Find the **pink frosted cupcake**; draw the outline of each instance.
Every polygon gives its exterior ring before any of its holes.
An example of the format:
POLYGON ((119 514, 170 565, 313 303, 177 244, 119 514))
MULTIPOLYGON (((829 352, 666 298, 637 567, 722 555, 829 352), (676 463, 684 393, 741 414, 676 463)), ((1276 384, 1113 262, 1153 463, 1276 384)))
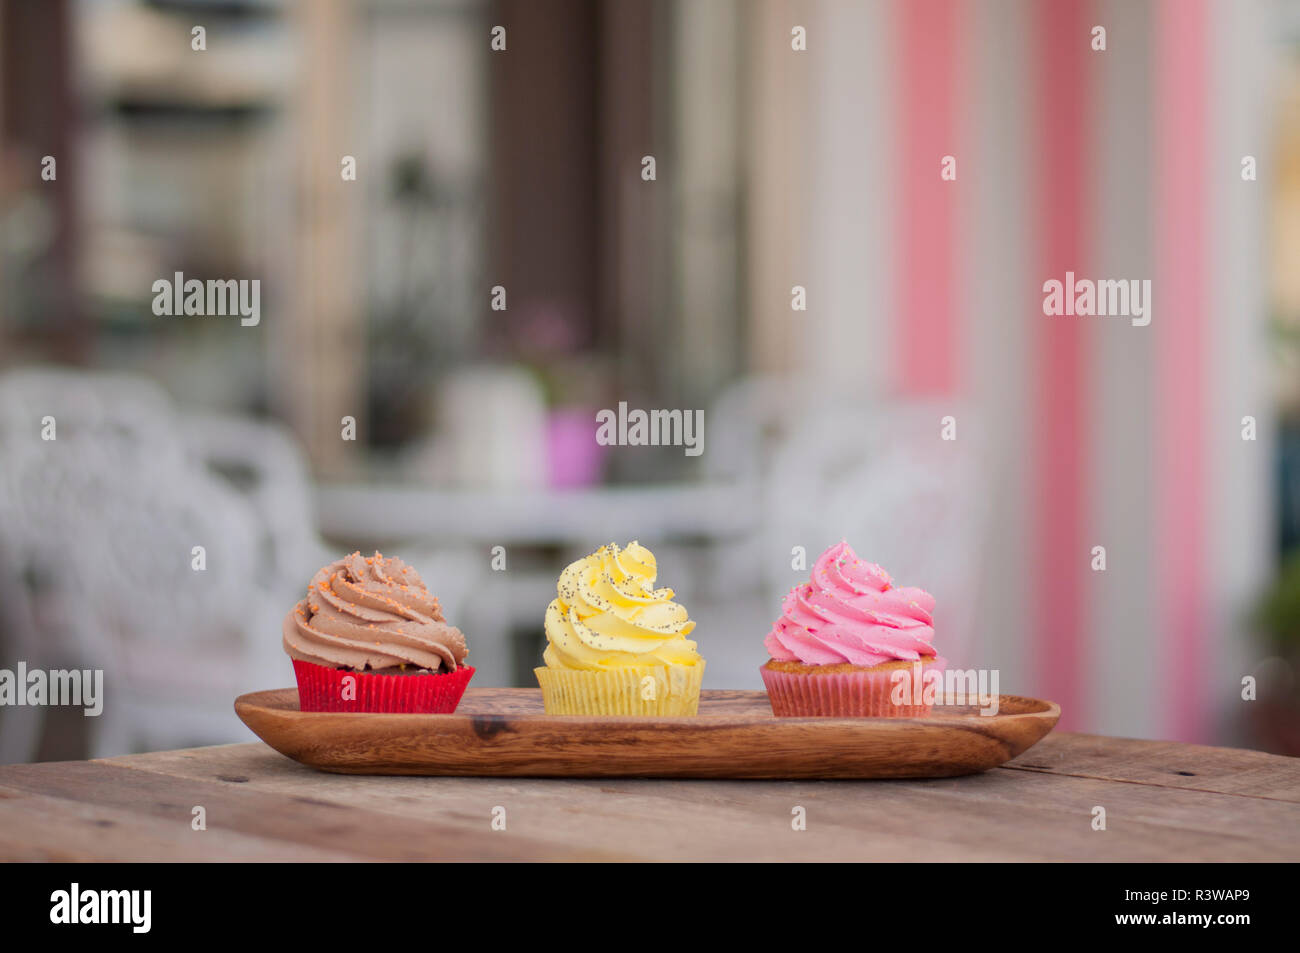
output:
POLYGON ((916 717, 931 712, 923 686, 942 674, 945 663, 932 647, 934 598, 919 588, 895 588, 888 574, 880 566, 862 561, 844 541, 827 549, 815 563, 810 582, 792 589, 783 602, 783 610, 764 642, 772 658, 760 668, 775 716, 916 717))
POLYGON ((293 661, 302 711, 453 713, 475 669, 464 664, 468 650, 462 632, 446 623, 438 602, 416 572, 399 559, 380 556, 364 557, 356 552, 321 569, 310 582, 307 597, 295 605, 283 620, 283 647, 293 661))

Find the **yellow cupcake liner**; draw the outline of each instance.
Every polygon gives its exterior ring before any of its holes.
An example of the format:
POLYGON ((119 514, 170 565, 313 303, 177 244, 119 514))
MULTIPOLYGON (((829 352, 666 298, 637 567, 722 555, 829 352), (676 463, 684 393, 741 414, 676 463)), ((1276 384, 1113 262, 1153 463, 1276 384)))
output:
POLYGON ((542 690, 546 714, 577 715, 691 716, 697 714, 704 664, 702 659, 697 665, 648 665, 606 670, 580 670, 538 667, 534 671, 542 690))

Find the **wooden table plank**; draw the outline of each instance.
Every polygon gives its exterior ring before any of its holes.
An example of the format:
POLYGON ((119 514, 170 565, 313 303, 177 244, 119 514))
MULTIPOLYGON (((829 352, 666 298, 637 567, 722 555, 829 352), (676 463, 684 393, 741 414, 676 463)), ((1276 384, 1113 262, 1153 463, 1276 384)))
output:
MULTIPOLYGON (((542 821, 538 837, 563 844, 582 837, 598 817, 616 846, 646 828, 658 831, 655 843, 636 847, 636 856, 672 857, 674 851, 732 850, 749 835, 798 834, 804 839, 772 848, 773 859, 786 859, 790 850, 816 857, 828 850, 844 859, 861 859, 864 838, 878 847, 879 812, 886 809, 901 817, 900 829, 924 828, 932 842, 926 859, 939 859, 969 846, 972 859, 1003 859, 1029 851, 1038 859, 1109 858, 1115 845, 1090 826, 1092 806, 1100 804, 1109 811, 1111 831, 1140 822, 1141 842, 1122 846, 1135 857, 1154 858, 1204 842, 1207 851, 1229 849, 1240 841, 1245 851, 1300 857, 1300 830, 1278 844, 1274 825, 1219 795, 1208 797, 1152 790, 1125 790, 1126 786, 1093 779, 994 771, 975 777, 903 782, 814 782, 506 781, 498 779, 375 778, 309 773, 316 797, 350 803, 361 798, 374 809, 400 813, 423 822, 442 820, 485 824, 491 808, 500 803, 513 818, 511 803, 522 800, 542 821), (802 804, 810 813, 809 832, 791 832, 789 821, 794 804, 802 804), (813 817, 828 835, 829 844, 814 836, 813 817)), ((304 782, 301 767, 269 753, 247 782, 270 792, 292 795, 304 782)), ((213 763, 185 751, 148 757, 142 768, 174 775, 202 775, 213 763)), ((893 859, 919 848, 897 831, 893 859)), ((248 765, 243 752, 227 749, 235 767, 248 765)), ((1291 821, 1300 821, 1300 811, 1290 810, 1291 821)), ((1271 813, 1286 817, 1286 804, 1271 813)))
POLYGON ((1292 785, 1298 761, 1252 752, 1053 733, 1010 766, 970 777, 919 781, 697 781, 372 777, 324 774, 303 767, 256 743, 79 762, 0 767, 0 859, 51 858, 229 860, 241 859, 798 860, 1300 860, 1300 808, 1292 785), (208 831, 190 831, 190 809, 197 803, 207 808, 208 831), (1107 809, 1108 831, 1091 830, 1093 806, 1107 809), (792 830, 791 811, 797 804, 807 811, 807 830, 792 830), (492 810, 506 808, 506 831, 491 830, 492 810))
MULTIPOLYGON (((537 849, 526 836, 509 843, 477 836, 462 823, 428 827, 420 838, 414 837, 411 824, 396 814, 372 811, 359 804, 325 800, 308 795, 309 785, 298 795, 271 795, 247 787, 240 774, 223 774, 208 780, 196 780, 119 765, 110 760, 9 766, 0 776, 0 784, 10 790, 134 814, 133 826, 145 831, 191 830, 192 808, 203 806, 208 830, 197 833, 177 859, 203 859, 207 840, 224 841, 227 832, 287 843, 291 850, 307 846, 363 859, 411 860, 502 860, 537 849)), ((580 850, 564 850, 560 860, 588 856, 580 850)), ((144 859, 132 852, 122 859, 144 859)))
POLYGON ((0 787, 0 857, 5 861, 80 862, 122 860, 156 862, 193 859, 216 861, 328 861, 352 859, 346 853, 276 841, 230 830, 216 839, 190 829, 188 823, 160 823, 143 817, 138 810, 116 808, 0 787))
POLYGON ((1300 760, 1249 750, 1056 732, 1003 767, 1177 788, 1300 802, 1300 760))

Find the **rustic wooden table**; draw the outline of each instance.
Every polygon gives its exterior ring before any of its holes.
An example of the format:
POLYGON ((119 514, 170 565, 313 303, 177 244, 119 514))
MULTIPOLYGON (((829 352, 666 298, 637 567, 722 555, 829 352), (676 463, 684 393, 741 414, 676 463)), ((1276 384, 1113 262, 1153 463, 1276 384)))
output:
POLYGON ((901 861, 1040 860, 1300 861, 1300 760, 1243 750, 1054 733, 1017 759, 981 775, 928 781, 598 781, 344 776, 325 774, 300 766, 258 743, 172 751, 101 760, 0 766, 0 860, 529 860, 862 860, 901 861), (193 830, 194 807, 203 807, 207 830, 193 830), (1105 808, 1106 830, 1093 830, 1095 807, 1105 808), (797 806, 805 809, 806 830, 793 829, 797 806), (504 809, 505 830, 492 828, 496 810, 504 809))

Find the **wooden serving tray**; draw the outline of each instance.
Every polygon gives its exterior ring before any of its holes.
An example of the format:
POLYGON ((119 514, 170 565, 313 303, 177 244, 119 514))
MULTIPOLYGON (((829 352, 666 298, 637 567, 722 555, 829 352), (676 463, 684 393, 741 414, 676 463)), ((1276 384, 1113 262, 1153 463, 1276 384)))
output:
POLYGON ((1061 715, 1056 703, 1001 694, 998 715, 982 716, 974 707, 943 707, 927 718, 775 718, 763 691, 703 691, 697 717, 643 718, 545 715, 539 689, 470 687, 454 715, 300 712, 296 688, 244 694, 234 702, 237 715, 269 746, 300 763, 328 772, 387 775, 721 778, 747 779, 943 777, 976 773, 1009 761, 1045 736, 1061 715))

